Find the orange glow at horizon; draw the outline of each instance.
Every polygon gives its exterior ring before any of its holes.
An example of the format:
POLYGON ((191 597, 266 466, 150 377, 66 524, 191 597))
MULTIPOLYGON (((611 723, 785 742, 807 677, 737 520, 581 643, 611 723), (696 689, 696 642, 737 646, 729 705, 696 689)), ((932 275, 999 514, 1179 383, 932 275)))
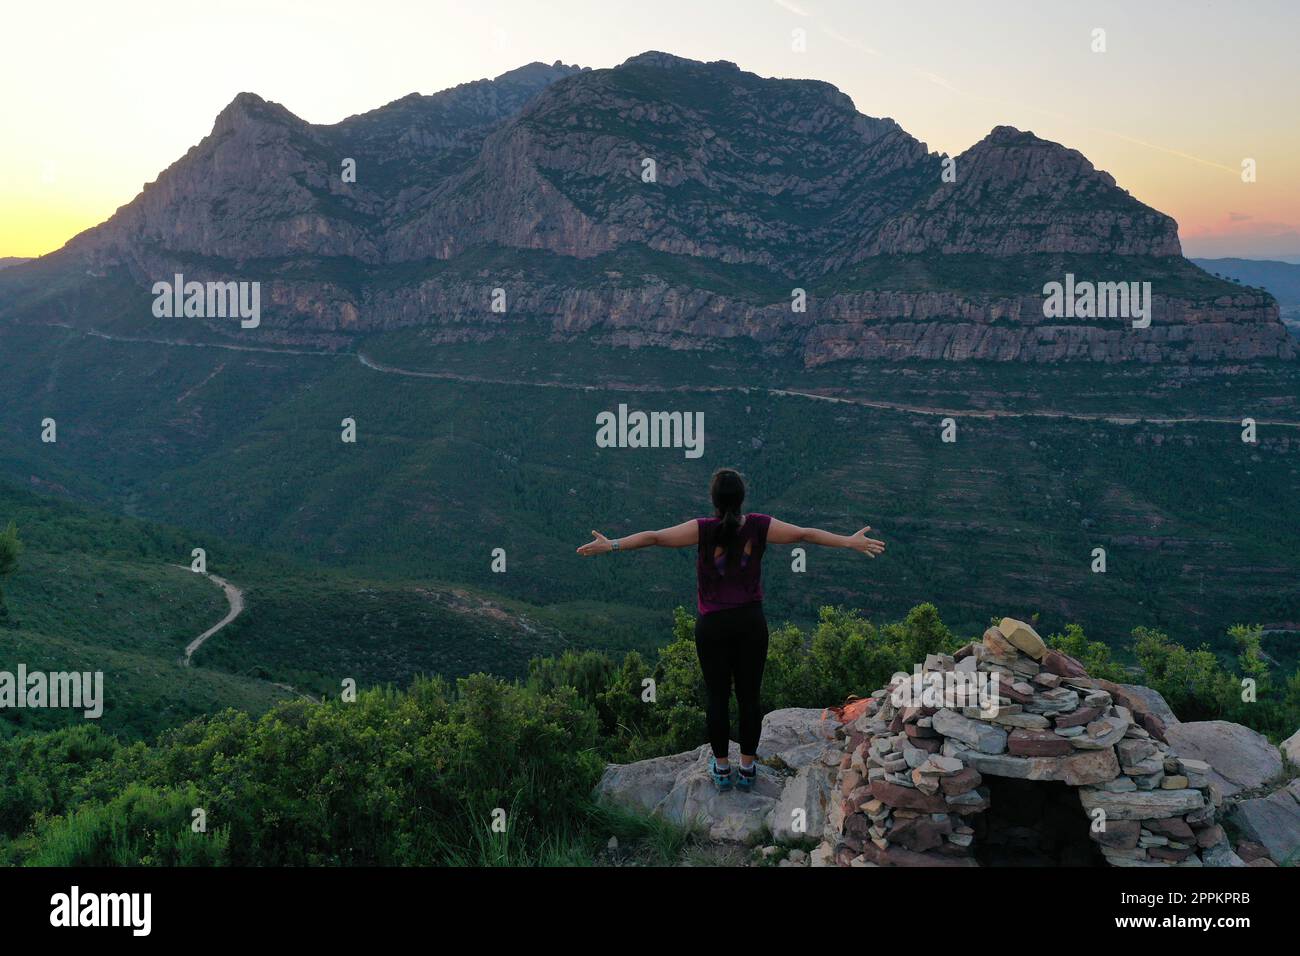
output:
POLYGON ((849 95, 863 114, 890 117, 932 149, 955 156, 999 125, 1012 125, 1078 150, 1141 201, 1177 219, 1185 253, 1300 259, 1300 68, 1289 46, 1300 25, 1300 8, 1279 0, 1232 6, 1189 0, 1179 6, 1106 0, 1067 5, 1008 0, 977 5, 947 0, 919 19, 903 4, 864 5, 846 0, 718 0, 705 6, 680 0, 613 6, 602 0, 482 0, 478 2, 373 0, 359 9, 348 0, 231 0, 216 7, 197 0, 132 0, 112 7, 88 0, 21 6, 7 12, 7 35, 18 39, 0 62, 0 129, 6 160, 0 183, 0 257, 43 255, 107 218, 210 131, 214 117, 238 92, 249 90, 282 104, 308 122, 331 123, 414 92, 430 93, 538 60, 607 67, 651 48, 701 60, 727 59, 759 75, 824 80, 849 95), (1239 170, 1245 157, 1257 161, 1258 181, 1243 184, 1239 170), (1106 29, 1106 51, 1090 50, 1092 30, 1106 29), (806 52, 793 50, 792 32, 804 31, 806 52))

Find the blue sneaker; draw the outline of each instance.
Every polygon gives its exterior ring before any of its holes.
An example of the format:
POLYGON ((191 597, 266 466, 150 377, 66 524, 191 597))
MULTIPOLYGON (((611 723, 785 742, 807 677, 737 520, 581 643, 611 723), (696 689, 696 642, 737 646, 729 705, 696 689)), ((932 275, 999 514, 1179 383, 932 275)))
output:
POLYGON ((730 790, 733 785, 733 774, 729 766, 725 771, 720 771, 715 757, 710 756, 709 771, 713 781, 718 790, 724 792, 730 790))
POLYGON ((746 773, 742 766, 737 769, 737 774, 736 785, 739 790, 747 792, 753 789, 757 780, 757 763, 751 766, 751 772, 746 773))

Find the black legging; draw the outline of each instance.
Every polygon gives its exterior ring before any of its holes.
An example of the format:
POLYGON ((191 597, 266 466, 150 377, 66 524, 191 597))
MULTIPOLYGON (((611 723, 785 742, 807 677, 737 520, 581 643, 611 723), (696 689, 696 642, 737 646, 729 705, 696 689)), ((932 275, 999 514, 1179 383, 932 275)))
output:
POLYGON ((759 697, 769 638, 768 629, 760 602, 736 608, 703 614, 696 620, 695 643, 708 694, 706 721, 710 744, 716 758, 727 758, 730 738, 729 705, 733 679, 739 714, 739 744, 741 753, 755 755, 760 738, 762 717, 759 697))

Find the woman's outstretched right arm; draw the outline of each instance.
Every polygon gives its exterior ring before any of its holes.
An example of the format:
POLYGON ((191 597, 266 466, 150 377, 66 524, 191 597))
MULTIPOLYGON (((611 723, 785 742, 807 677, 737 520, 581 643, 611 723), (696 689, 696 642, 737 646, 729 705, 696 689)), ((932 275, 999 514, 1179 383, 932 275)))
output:
MULTIPOLYGON (((635 550, 647 547, 656 547, 678 548, 692 546, 698 543, 698 522, 693 519, 673 527, 654 531, 639 532, 617 540, 618 550, 635 550)), ((593 541, 579 547, 576 552, 583 557, 606 553, 615 549, 613 542, 602 534, 593 530, 593 541)))
POLYGON ((871 530, 870 526, 866 526, 853 535, 841 535, 814 528, 805 528, 772 518, 766 539, 771 543, 782 544, 805 542, 828 547, 845 548, 855 550, 873 558, 885 550, 885 545, 883 541, 866 537, 866 532, 871 530))

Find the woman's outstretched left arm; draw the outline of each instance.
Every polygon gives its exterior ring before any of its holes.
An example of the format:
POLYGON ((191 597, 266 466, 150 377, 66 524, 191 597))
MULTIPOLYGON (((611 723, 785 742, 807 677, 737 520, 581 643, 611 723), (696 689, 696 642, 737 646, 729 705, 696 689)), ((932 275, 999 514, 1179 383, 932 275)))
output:
POLYGON ((769 526, 768 541, 778 544, 805 542, 828 547, 852 549, 873 558, 885 550, 885 542, 866 537, 866 533, 872 529, 868 525, 852 535, 841 535, 815 528, 806 528, 784 522, 773 518, 769 526))
POLYGON ((678 548, 697 545, 698 541, 698 522, 692 519, 670 528, 654 531, 645 531, 612 541, 594 529, 592 533, 594 540, 579 547, 576 552, 583 557, 607 553, 614 550, 629 550, 658 546, 659 547, 678 548))

